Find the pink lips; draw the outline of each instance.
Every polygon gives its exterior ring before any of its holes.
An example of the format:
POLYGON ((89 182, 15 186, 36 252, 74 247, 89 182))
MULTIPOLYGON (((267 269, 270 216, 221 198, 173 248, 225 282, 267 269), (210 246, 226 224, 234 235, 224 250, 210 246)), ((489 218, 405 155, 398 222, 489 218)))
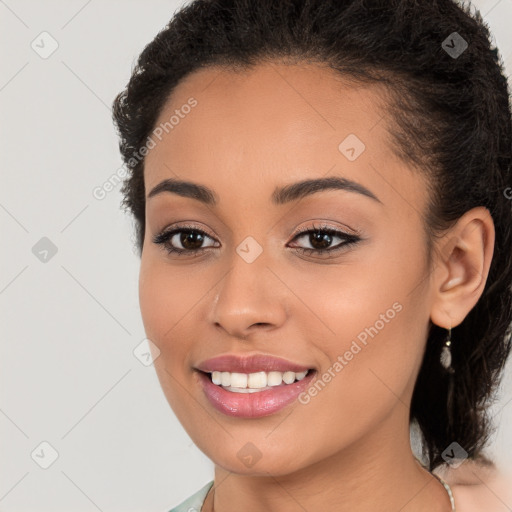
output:
POLYGON ((299 395, 307 389, 311 382, 315 377, 316 371, 311 371, 302 380, 289 384, 282 384, 271 389, 252 393, 239 393, 228 391, 212 382, 208 374, 200 372, 196 372, 206 396, 209 401, 215 409, 229 416, 245 418, 256 418, 270 415, 277 412, 296 400, 299 395))
POLYGON ((260 371, 278 371, 283 372, 287 371, 300 372, 306 371, 311 368, 280 358, 261 354, 252 354, 248 356, 244 356, 235 354, 225 354, 204 361, 196 366, 195 368, 204 372, 223 371, 243 373, 252 373, 260 371))
POLYGON ((283 359, 261 354, 254 354, 244 357, 233 354, 227 354, 204 361, 196 366, 196 374, 207 398, 214 408, 226 415, 243 418, 256 418, 274 414, 296 400, 299 395, 309 387, 316 374, 316 370, 283 359), (287 384, 283 383, 270 389, 251 393, 239 393, 226 390, 222 386, 214 384, 211 380, 209 373, 215 371, 225 371, 243 373, 254 373, 260 371, 278 371, 282 372, 291 371, 298 373, 311 370, 302 380, 287 384))

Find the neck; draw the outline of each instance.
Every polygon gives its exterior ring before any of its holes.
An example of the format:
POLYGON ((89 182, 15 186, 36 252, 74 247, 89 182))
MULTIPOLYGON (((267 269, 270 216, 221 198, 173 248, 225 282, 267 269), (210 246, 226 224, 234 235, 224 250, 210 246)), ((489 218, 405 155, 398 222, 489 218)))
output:
POLYGON ((327 458, 320 460, 293 472, 281 475, 273 474, 261 467, 258 476, 235 473, 215 465, 215 483, 202 510, 210 512, 259 512, 263 510, 270 512, 296 512, 300 510, 335 510, 339 512, 367 512, 371 510, 386 512, 450 512, 451 507, 448 495, 442 484, 418 463, 411 450, 408 421, 401 421, 402 428, 397 431, 397 422, 390 418, 380 430, 362 438, 327 458))

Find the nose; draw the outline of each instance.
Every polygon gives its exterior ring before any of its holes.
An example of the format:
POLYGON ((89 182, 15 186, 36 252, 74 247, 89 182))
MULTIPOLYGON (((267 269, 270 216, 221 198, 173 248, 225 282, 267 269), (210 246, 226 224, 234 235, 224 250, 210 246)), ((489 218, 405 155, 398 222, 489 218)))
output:
POLYGON ((267 266, 266 258, 262 254, 252 263, 247 262, 236 253, 231 262, 231 268, 218 285, 211 312, 211 318, 216 327, 220 328, 227 332, 230 336, 244 339, 252 333, 263 330, 267 331, 279 328, 285 321, 287 316, 286 305, 286 288, 267 266))

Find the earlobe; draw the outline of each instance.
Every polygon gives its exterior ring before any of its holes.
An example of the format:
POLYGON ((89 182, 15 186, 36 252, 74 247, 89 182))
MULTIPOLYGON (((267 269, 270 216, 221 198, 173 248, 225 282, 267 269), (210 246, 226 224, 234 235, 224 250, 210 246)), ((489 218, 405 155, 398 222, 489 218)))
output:
POLYGON ((477 207, 465 213, 443 238, 448 240, 443 249, 436 254, 436 258, 433 283, 433 300, 431 308, 431 319, 434 324, 445 328, 458 326, 476 304, 481 296, 485 287, 494 249, 495 234, 493 221, 489 211, 483 207, 477 207))

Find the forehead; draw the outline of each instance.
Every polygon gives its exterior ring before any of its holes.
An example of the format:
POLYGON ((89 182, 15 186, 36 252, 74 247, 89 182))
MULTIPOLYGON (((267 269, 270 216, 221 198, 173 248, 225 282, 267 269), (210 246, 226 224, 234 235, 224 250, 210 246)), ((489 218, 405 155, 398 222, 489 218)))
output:
POLYGON ((206 68, 189 75, 176 87, 161 112, 155 127, 162 127, 159 138, 152 137, 156 144, 146 157, 145 174, 146 192, 164 179, 174 177, 195 181, 219 191, 219 196, 235 187, 242 200, 250 198, 254 201, 259 192, 265 191, 265 201, 276 186, 303 179, 338 175, 381 190, 380 196, 391 198, 402 190, 414 200, 421 201, 417 178, 393 152, 386 126, 389 121, 382 89, 375 85, 362 85, 351 82, 329 68, 314 64, 298 65, 268 63, 240 72, 215 67, 206 68))

